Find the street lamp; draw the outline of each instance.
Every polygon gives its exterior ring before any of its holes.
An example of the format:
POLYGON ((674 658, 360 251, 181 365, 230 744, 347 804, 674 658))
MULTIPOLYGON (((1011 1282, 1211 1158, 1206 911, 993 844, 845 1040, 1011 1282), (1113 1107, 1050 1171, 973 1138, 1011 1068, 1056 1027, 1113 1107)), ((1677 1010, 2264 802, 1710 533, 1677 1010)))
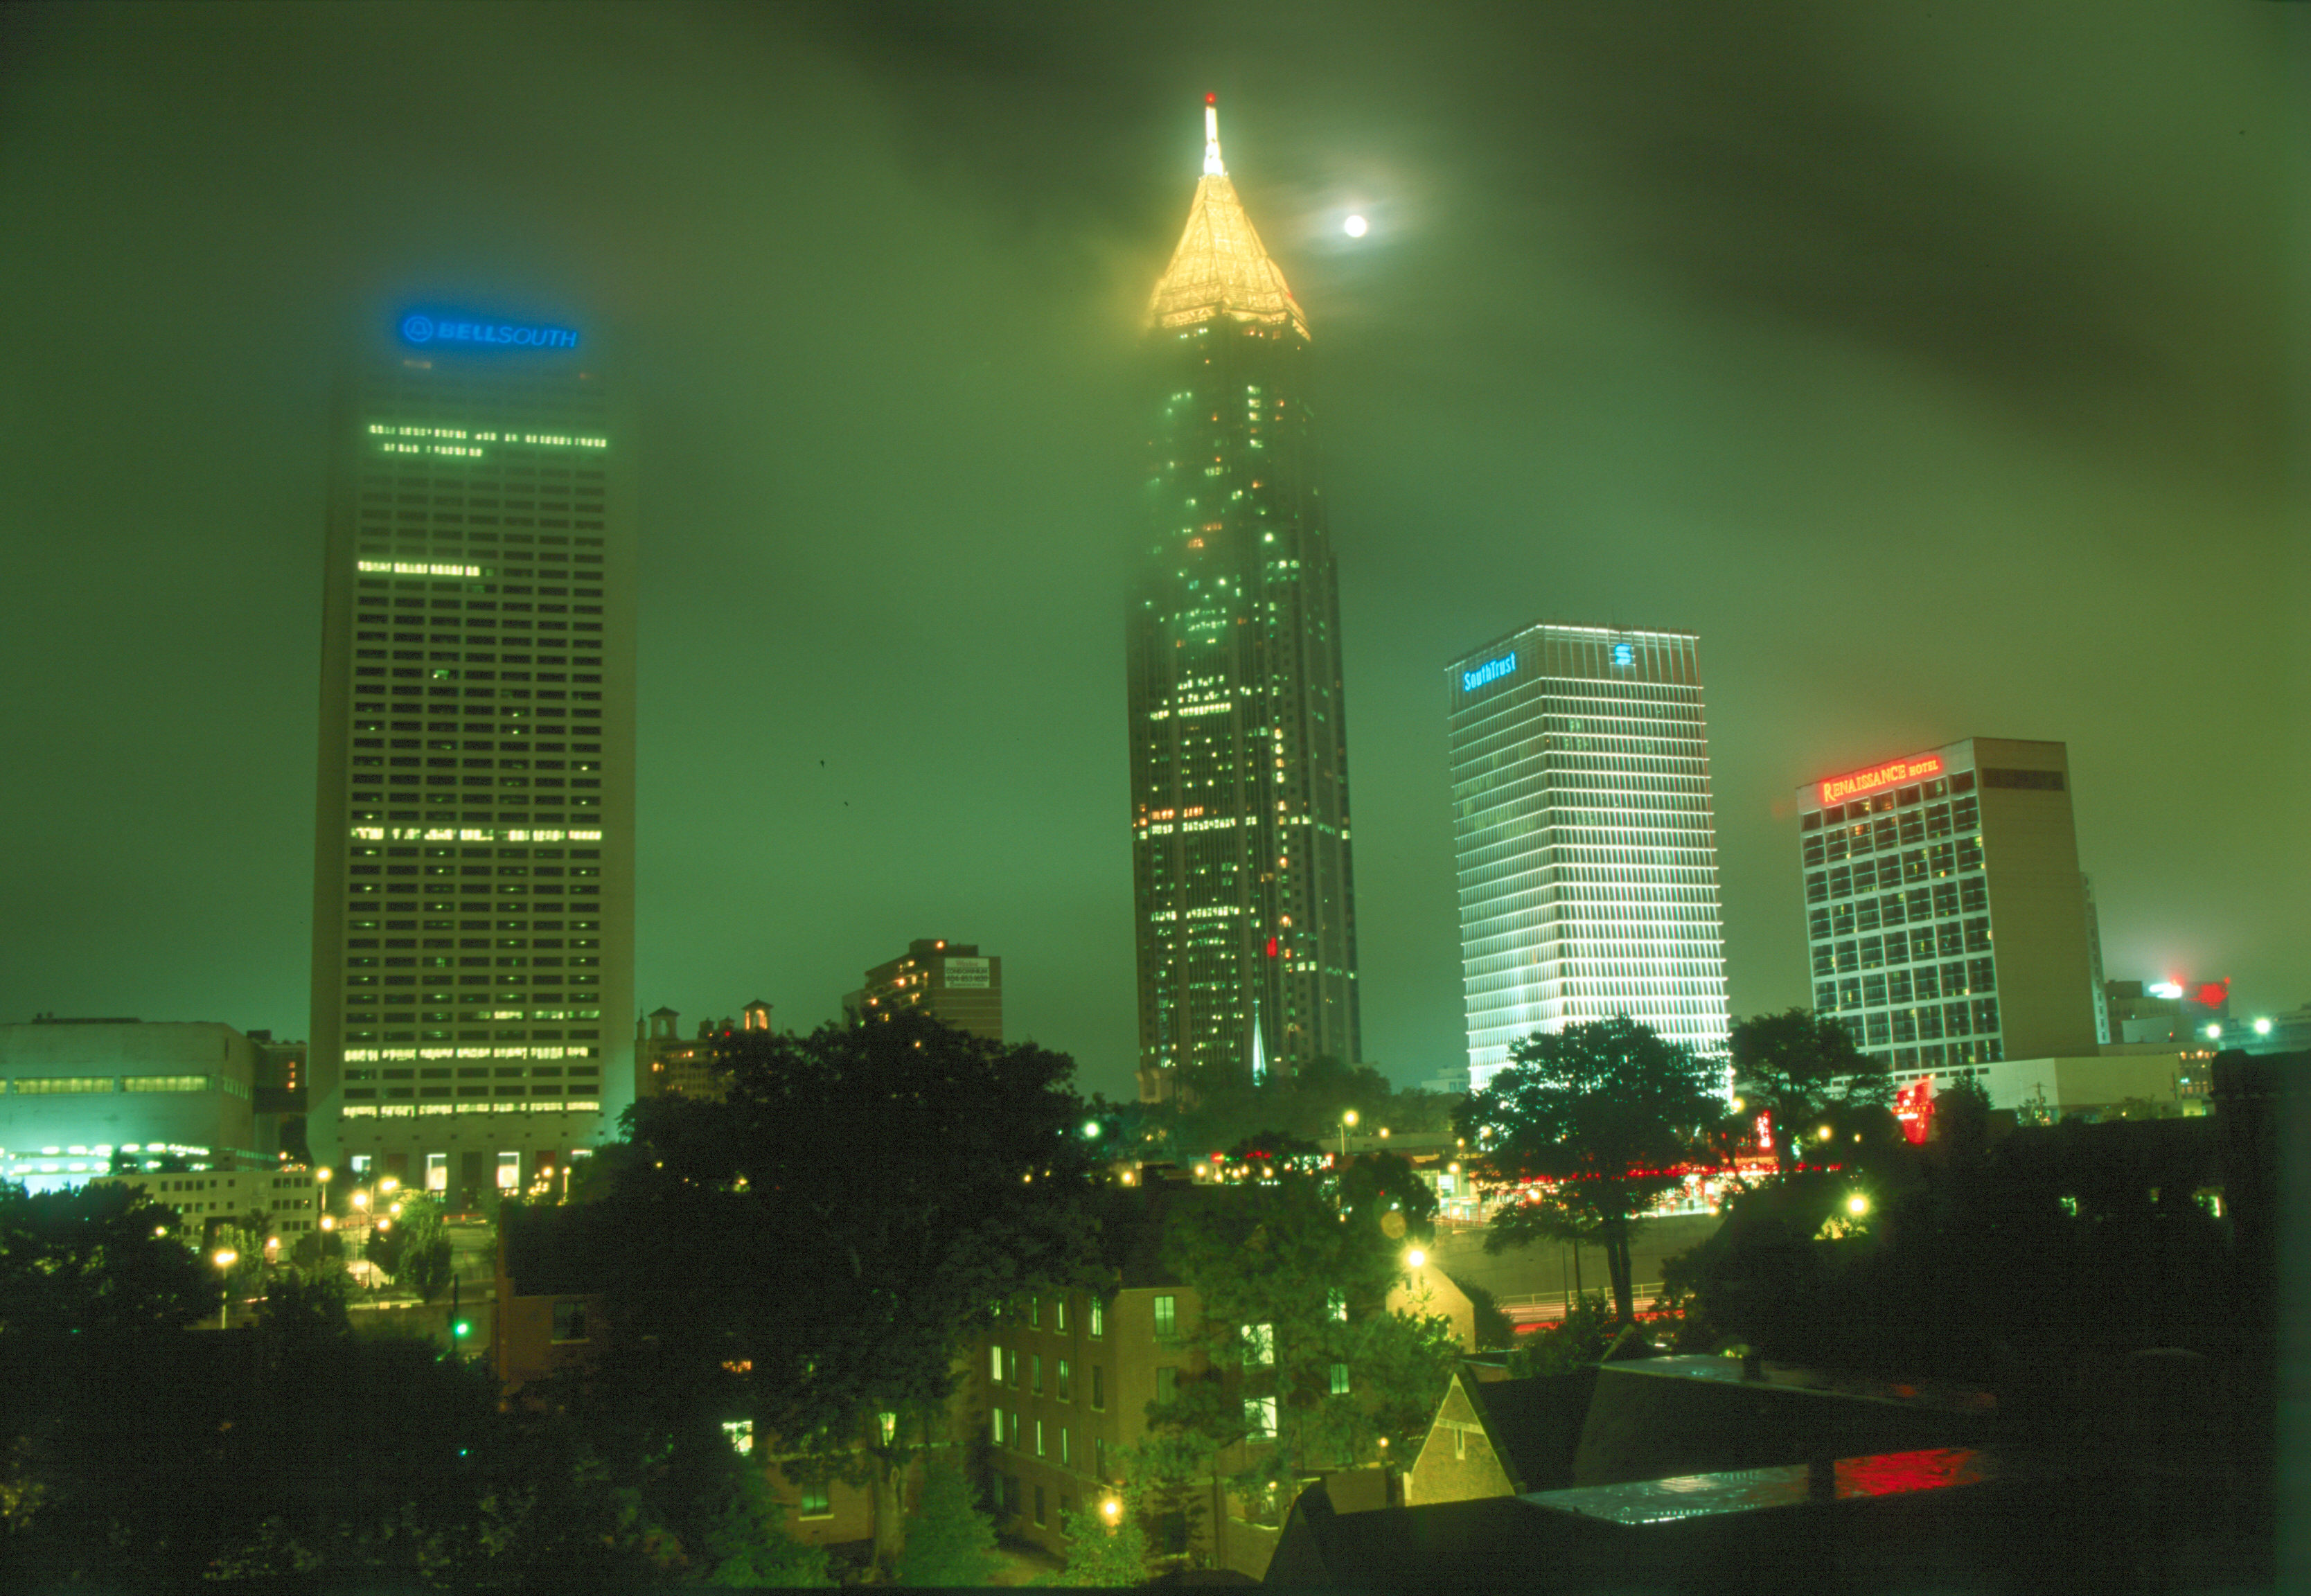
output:
POLYGON ((230 1298, 229 1270, 238 1260, 238 1252, 230 1248, 221 1248, 213 1254, 213 1262, 221 1271, 220 1330, 227 1329, 230 1298))
POLYGON ((1344 1112, 1340 1123, 1340 1152, 1341 1159, 1345 1164, 1345 1145, 1347 1130, 1358 1122, 1358 1114, 1353 1108, 1344 1112))
POLYGON ((1408 1269, 1417 1270, 1424 1267, 1426 1261, 1426 1255, 1424 1250, 1416 1247, 1409 1250, 1405 1255, 1405 1261, 1408 1269))
POLYGON ((1122 1504, 1119 1499, 1112 1496, 1103 1500, 1100 1509, 1101 1515, 1111 1527, 1119 1523, 1122 1512, 1122 1504))
POLYGON ((1866 1196, 1861 1193, 1855 1193, 1849 1197, 1846 1203, 1847 1211, 1852 1216, 1857 1218, 1867 1215, 1871 1205, 1866 1196))

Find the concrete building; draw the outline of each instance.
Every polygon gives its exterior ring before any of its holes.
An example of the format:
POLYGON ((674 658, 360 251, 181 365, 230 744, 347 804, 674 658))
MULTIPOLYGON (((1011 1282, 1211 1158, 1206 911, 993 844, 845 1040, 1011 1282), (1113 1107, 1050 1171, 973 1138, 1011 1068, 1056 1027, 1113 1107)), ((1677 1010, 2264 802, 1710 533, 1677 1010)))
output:
POLYGON ((1202 1071, 1217 1081, 1251 1080, 1324 1054, 1353 1065, 1362 1060, 1340 613, 1321 465, 1321 440, 1305 387, 1311 344, 1307 320, 1245 211, 1221 158, 1215 109, 1208 100, 1203 169, 1177 249, 1149 301, 1145 519, 1126 627, 1130 798, 1141 1100, 1171 1101, 1202 1071))
POLYGON ((603 1136, 626 1102, 631 1077, 624 1016, 632 1011, 634 549, 622 429, 591 334, 425 310, 379 319, 361 340, 336 413, 324 582, 308 1135, 318 1157, 397 1173, 446 1166, 452 1206, 466 1207, 499 1181, 522 1186, 603 1136))
POLYGON ((855 1020, 905 1007, 920 1010, 961 1031, 997 1042, 1004 1041, 1002 1008, 1002 958, 982 955, 977 944, 953 943, 940 938, 911 940, 907 953, 867 971, 860 989, 845 995, 842 1002, 845 1014, 855 1020))
POLYGON ((1537 623, 1476 650, 1447 667, 1448 735, 1470 1085, 1480 1091, 1526 1035, 1624 1015, 1707 1057, 1724 1051, 1729 1023, 1705 728, 1695 635, 1537 623))
POLYGON ((75 1186, 110 1170, 116 1152, 153 1163, 166 1157, 219 1170, 266 1169, 277 1164, 279 1114, 256 1112, 261 1051, 248 1034, 214 1022, 146 1023, 133 1019, 65 1019, 43 1015, 28 1025, 0 1025, 0 1173, 37 1191, 75 1186))
POLYGON ((1803 889, 1816 1013, 1847 1020, 1858 1047, 1904 1072, 1976 1066, 2008 1058, 2089 1057, 2098 1050, 2096 972, 2085 880, 2079 868, 2064 745, 2060 743, 1975 738, 1811 781, 1797 789, 1803 889))
POLYGON ((286 1247, 317 1230, 320 1216, 318 1181, 310 1167, 298 1165, 225 1173, 161 1169, 146 1173, 96 1177, 89 1184, 142 1188, 152 1200, 175 1213, 180 1234, 196 1243, 219 1225, 247 1226, 253 1221, 286 1247))

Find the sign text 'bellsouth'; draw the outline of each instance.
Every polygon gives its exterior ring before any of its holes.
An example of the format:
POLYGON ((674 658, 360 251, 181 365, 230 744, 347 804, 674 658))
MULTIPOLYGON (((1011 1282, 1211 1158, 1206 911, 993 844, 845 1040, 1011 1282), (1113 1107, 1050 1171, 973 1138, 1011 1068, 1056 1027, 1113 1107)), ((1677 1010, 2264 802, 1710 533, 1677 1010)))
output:
POLYGON ((399 324, 400 336, 406 344, 422 346, 446 344, 550 349, 575 349, 580 338, 574 330, 552 327, 439 318, 423 312, 406 315, 399 324))
POLYGON ((1515 671, 1518 664, 1517 655, 1513 651, 1485 663, 1475 669, 1463 671, 1461 679, 1463 692, 1472 692, 1491 682, 1515 671))

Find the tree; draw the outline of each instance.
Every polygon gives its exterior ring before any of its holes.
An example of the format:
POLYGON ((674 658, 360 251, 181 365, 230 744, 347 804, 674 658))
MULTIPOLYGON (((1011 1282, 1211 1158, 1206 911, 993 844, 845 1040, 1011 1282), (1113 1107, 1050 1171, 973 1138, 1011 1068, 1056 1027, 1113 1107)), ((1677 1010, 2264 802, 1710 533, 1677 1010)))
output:
POLYGON ((142 1187, 97 1186, 34 1195, 19 1185, 0 1182, 0 1339, 48 1338, 69 1334, 96 1336, 175 1330, 214 1310, 217 1287, 200 1260, 165 1233, 174 1215, 152 1201, 142 1187))
POLYGON ((943 1457, 928 1464, 923 1472, 920 1500, 909 1520, 905 1545, 894 1569, 895 1581, 902 1585, 945 1587, 990 1585, 1003 1562, 996 1551, 997 1534, 992 1518, 978 1508, 971 1483, 960 1465, 943 1457))
POLYGON ((431 1304, 449 1286, 455 1260, 439 1204, 425 1194, 412 1191, 400 1194, 394 1205, 401 1211, 390 1217, 392 1228, 373 1233, 366 1250, 368 1258, 402 1286, 416 1291, 422 1301, 431 1304))
POLYGON ((1755 1016, 1734 1024, 1730 1046, 1737 1088, 1750 1111, 1769 1112, 1778 1168, 1785 1174, 1796 1165, 1801 1147, 1811 1128, 1840 1111, 1888 1108, 1893 1089, 1888 1063, 1858 1051, 1847 1024, 1794 1007, 1781 1014, 1755 1016))
POLYGON ((1119 1588, 1139 1585, 1148 1579, 1148 1548, 1146 1534, 1136 1514, 1126 1513, 1112 1527, 1096 1514, 1062 1508, 1060 1516, 1061 1533, 1069 1542, 1064 1568, 1048 1583, 1060 1586, 1119 1588))
POLYGON ((1199 1296, 1201 1321, 1183 1329, 1190 1346, 1202 1354, 1205 1373, 1181 1375, 1176 1397, 1149 1405, 1147 1417, 1162 1435, 1138 1456, 1141 1488, 1178 1493, 1190 1479, 1211 1474, 1280 1520, 1304 1477, 1320 1470, 1356 1466, 1381 1456, 1383 1437, 1397 1457, 1409 1457, 1427 1427, 1458 1350, 1443 1318, 1392 1312, 1385 1305, 1391 1288, 1404 1278, 1403 1245, 1386 1237, 1378 1224, 1346 1223, 1317 1178, 1287 1172, 1274 1179, 1199 1194, 1169 1211, 1164 1242, 1165 1261, 1199 1296))
POLYGON ((1628 1221, 1682 1182, 1677 1165, 1702 1154, 1704 1136, 1725 1116, 1718 1068, 1624 1016, 1528 1036, 1511 1048, 1511 1061, 1456 1117, 1461 1134, 1478 1144, 1478 1155, 1469 1161, 1481 1182, 1524 1194, 1496 1210, 1485 1240, 1488 1252, 1593 1228, 1607 1254, 1619 1321, 1634 1321, 1628 1221))
MULTIPOLYGON (((724 1102, 648 1097, 628 1111, 628 1147, 603 1199, 571 1212, 589 1231, 585 1250, 601 1262, 616 1342, 627 1365, 651 1364, 632 1385, 664 1396, 637 1424, 707 1426, 742 1412, 783 1449, 877 1487, 876 1560, 890 1567, 903 1539, 898 1488, 909 1457, 941 1426, 964 1345, 992 1323, 997 1304, 1028 1293, 1094 1285, 1092 1160, 1065 1055, 969 1036, 920 1013, 904 1011, 855 1025, 824 1026, 807 1037, 754 1031, 723 1038, 717 1065, 728 1083, 724 1102)), ((605 1391, 621 1382, 605 1365, 605 1391)))
POLYGON ((1356 1156, 1339 1177, 1339 1196, 1341 1210, 1353 1223, 1374 1226, 1388 1242, 1427 1241, 1433 1237, 1439 1202, 1434 1189, 1419 1178, 1408 1160, 1393 1152, 1356 1156))

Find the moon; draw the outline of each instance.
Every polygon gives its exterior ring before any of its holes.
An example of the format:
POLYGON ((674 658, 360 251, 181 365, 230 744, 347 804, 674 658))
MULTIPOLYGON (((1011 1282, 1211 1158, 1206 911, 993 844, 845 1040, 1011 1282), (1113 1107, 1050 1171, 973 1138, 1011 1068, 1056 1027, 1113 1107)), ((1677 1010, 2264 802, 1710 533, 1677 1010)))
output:
POLYGON ((1344 221, 1344 231, 1350 238, 1361 238, 1367 232, 1368 225, 1366 219, 1362 214, 1351 214, 1344 221))

